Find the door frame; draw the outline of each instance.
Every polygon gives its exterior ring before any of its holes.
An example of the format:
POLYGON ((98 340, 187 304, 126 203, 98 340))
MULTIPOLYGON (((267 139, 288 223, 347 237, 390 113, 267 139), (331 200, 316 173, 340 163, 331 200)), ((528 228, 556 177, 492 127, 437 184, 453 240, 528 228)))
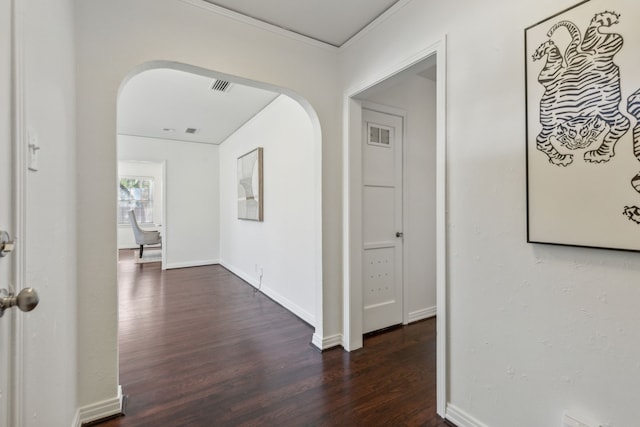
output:
POLYGON ((166 245, 167 241, 167 235, 166 230, 168 229, 167 224, 167 208, 168 204, 167 199, 167 188, 166 165, 167 161, 165 160, 160 161, 161 167, 161 171, 162 187, 161 191, 163 216, 161 229, 163 242, 161 252, 161 270, 166 270, 167 262, 167 249, 166 245))
POLYGON ((361 251, 363 239, 362 230, 362 165, 361 132, 363 102, 356 99, 358 95, 371 88, 430 58, 435 58, 437 63, 436 128, 436 246, 437 332, 437 413, 444 418, 448 399, 447 354, 447 250, 446 206, 447 202, 446 139, 446 37, 444 36, 431 45, 374 76, 355 85, 344 93, 343 193, 343 217, 344 221, 343 248, 343 347, 348 351, 355 350, 363 346, 363 305, 362 256, 361 251))

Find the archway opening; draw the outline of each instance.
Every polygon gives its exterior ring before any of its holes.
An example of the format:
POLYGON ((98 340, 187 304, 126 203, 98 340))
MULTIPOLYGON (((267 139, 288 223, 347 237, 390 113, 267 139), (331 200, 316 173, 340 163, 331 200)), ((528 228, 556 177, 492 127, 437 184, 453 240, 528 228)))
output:
POLYGON ((319 347, 323 337, 322 240, 322 146, 319 120, 312 106, 296 93, 287 89, 180 63, 158 61, 144 64, 131 71, 121 84, 118 96, 117 160, 131 164, 163 164, 161 229, 163 241, 162 268, 167 269, 219 264, 240 277, 313 327, 312 343, 319 347), (259 146, 263 151, 264 221, 250 221, 238 218, 238 159, 259 146), (199 90, 198 102, 217 104, 210 108, 188 106, 189 90, 199 90), (208 127, 217 127, 221 129, 209 134, 208 127))

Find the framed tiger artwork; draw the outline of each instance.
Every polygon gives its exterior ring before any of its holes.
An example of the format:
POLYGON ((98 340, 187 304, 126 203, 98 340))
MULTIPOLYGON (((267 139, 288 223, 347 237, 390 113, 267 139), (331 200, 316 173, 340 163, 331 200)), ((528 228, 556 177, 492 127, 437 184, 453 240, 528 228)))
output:
POLYGON ((640 0, 586 0, 525 29, 526 143, 527 183, 527 242, 544 243, 622 250, 640 251, 640 25, 640 0))

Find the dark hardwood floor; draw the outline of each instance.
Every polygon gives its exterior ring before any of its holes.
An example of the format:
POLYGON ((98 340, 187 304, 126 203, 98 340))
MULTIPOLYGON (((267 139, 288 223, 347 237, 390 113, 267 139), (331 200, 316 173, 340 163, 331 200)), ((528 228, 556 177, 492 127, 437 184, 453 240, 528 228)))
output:
POLYGON ((414 426, 440 427, 450 426, 435 414, 436 364, 435 318, 365 338, 365 348, 349 353, 339 348, 320 352, 310 345, 312 328, 219 265, 162 271, 159 263, 134 265, 130 251, 122 251, 119 266, 119 298, 120 382, 127 397, 126 415, 97 425, 104 427, 177 426, 414 426))

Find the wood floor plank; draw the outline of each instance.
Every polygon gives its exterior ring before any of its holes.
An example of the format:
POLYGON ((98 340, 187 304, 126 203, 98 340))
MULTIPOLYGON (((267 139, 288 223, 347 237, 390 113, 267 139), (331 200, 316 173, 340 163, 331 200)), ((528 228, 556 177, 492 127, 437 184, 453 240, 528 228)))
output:
POLYGON ((436 365, 435 318, 365 338, 365 348, 350 353, 337 349, 321 352, 311 346, 312 328, 222 267, 210 266, 162 271, 159 264, 135 264, 130 253, 121 250, 119 266, 119 315, 120 381, 128 398, 127 415, 99 424, 103 427, 260 426, 414 426, 437 427, 450 426, 435 414, 436 365))

